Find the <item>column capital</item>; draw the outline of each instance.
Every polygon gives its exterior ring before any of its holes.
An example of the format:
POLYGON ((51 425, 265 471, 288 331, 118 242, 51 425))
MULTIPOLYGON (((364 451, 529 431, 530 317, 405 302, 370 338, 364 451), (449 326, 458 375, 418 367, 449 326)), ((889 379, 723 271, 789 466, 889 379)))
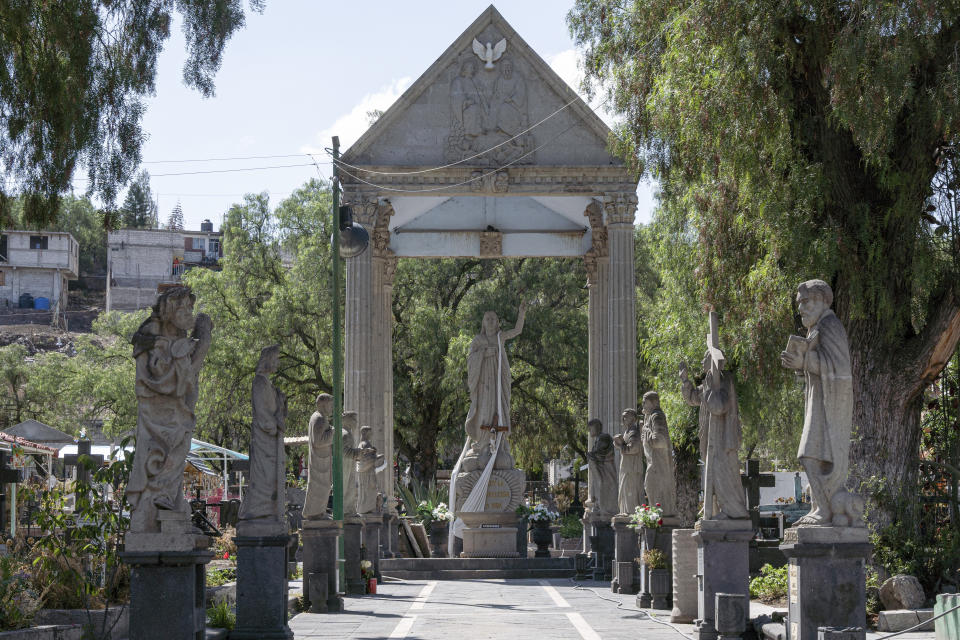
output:
POLYGON ((638 199, 635 193, 614 192, 606 194, 604 205, 608 224, 628 224, 633 225, 638 199))

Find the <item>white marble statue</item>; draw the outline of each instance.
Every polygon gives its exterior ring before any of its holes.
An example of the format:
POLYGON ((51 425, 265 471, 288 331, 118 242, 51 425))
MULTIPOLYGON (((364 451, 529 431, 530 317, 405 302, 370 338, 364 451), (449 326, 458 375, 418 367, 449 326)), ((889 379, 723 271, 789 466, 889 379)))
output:
POLYGON ((305 500, 302 515, 305 520, 322 520, 331 518, 327 508, 332 482, 332 451, 334 431, 327 418, 333 411, 333 396, 323 393, 316 398, 316 410, 310 418, 308 430, 309 437, 308 478, 305 500))
POLYGON ((643 488, 644 474, 643 465, 641 431, 637 423, 637 413, 635 409, 629 408, 623 411, 621 417, 621 424, 624 430, 613 438, 614 445, 621 453, 618 500, 619 515, 632 515, 637 507, 643 505, 643 488))
POLYGON ((591 512, 599 519, 607 520, 616 514, 618 489, 617 472, 615 461, 615 450, 612 436, 602 431, 602 422, 595 418, 588 422, 589 435, 594 438, 594 445, 587 453, 587 459, 589 467, 589 497, 587 505, 591 512))
POLYGON ((680 363, 683 399, 691 406, 699 406, 699 430, 701 454, 704 458, 703 483, 703 520, 748 519, 749 515, 746 508, 744 492, 742 487, 738 454, 741 441, 741 426, 733 375, 723 369, 725 362, 722 352, 717 347, 716 313, 711 312, 711 332, 708 336, 708 348, 703 361, 704 377, 701 385, 696 386, 688 379, 686 363, 680 363))
POLYGON ((257 520, 282 523, 285 519, 285 503, 286 491, 285 474, 286 460, 283 438, 287 408, 285 395, 274 386, 269 376, 279 368, 279 345, 273 345, 263 349, 258 362, 252 388, 253 417, 251 435, 249 484, 245 492, 239 516, 240 523, 257 520))
POLYGON ((659 503, 664 517, 676 516, 677 495, 673 449, 665 415, 660 406, 659 395, 654 390, 644 394, 642 401, 642 408, 644 419, 641 437, 647 465, 644 486, 647 502, 655 505, 659 503))
POLYGON ((194 411, 198 395, 198 374, 211 342, 212 322, 206 314, 193 315, 194 296, 186 287, 174 287, 160 294, 150 316, 138 329, 132 339, 136 371, 135 391, 138 402, 136 451, 126 495, 131 505, 130 531, 134 533, 156 533, 160 531, 158 511, 177 511, 189 519, 190 509, 183 496, 183 475, 195 425, 194 411))
POLYGON ((354 440, 353 433, 357 431, 358 425, 358 415, 356 411, 345 411, 342 415, 342 468, 343 490, 343 502, 344 516, 349 517, 356 515, 356 511, 358 495, 356 464, 359 448, 354 446, 354 440))
POLYGON ((806 339, 792 334, 781 357, 783 366, 801 372, 805 379, 805 401, 804 422, 798 457, 808 477, 812 499, 812 511, 799 520, 796 526, 823 525, 846 526, 863 526, 863 499, 845 489, 848 471, 853 405, 852 378, 848 339, 844 328, 832 310, 833 293, 826 281, 814 279, 800 284, 797 293, 797 303, 802 322, 807 331, 806 339))
POLYGON ((371 441, 372 427, 364 426, 360 428, 361 439, 356 454, 357 488, 357 513, 364 515, 378 512, 378 491, 376 475, 376 468, 384 461, 384 456, 378 453, 371 441))
POLYGON ((495 431, 504 431, 504 437, 494 464, 494 469, 513 469, 514 462, 509 450, 511 374, 505 348, 505 342, 517 336, 522 332, 526 308, 525 303, 521 303, 515 328, 502 332, 496 312, 488 311, 483 315, 482 330, 472 341, 467 362, 470 406, 464 427, 468 437, 468 448, 462 459, 461 470, 467 472, 483 469, 491 458, 495 431))

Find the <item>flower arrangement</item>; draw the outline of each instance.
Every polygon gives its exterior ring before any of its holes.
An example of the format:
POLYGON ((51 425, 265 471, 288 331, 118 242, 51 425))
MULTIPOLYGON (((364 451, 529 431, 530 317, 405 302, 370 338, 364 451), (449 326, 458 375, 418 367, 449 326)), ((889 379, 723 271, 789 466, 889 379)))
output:
POLYGON ((557 512, 550 510, 544 503, 540 503, 529 509, 528 518, 531 523, 547 523, 555 521, 559 518, 559 514, 557 512))
POLYGON ((433 521, 443 521, 452 522, 454 519, 454 513, 448 509, 446 503, 440 502, 432 511, 432 515, 433 521))
POLYGON ((362 560, 360 563, 361 575, 364 580, 368 580, 374 578, 375 576, 372 563, 370 560, 362 560))
POLYGON ((640 527, 654 529, 661 527, 664 523, 662 518, 663 512, 660 503, 656 503, 652 508, 646 504, 636 507, 635 512, 630 516, 631 524, 627 526, 635 529, 640 527))

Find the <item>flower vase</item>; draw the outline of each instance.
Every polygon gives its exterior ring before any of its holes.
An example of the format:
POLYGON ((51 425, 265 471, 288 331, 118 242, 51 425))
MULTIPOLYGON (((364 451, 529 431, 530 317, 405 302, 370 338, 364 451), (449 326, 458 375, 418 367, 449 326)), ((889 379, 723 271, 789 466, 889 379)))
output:
POLYGON ((667 598, 671 591, 672 583, 670 571, 666 569, 658 569, 650 570, 649 575, 650 591, 652 598, 652 609, 668 609, 667 598))
POLYGON ((431 557, 447 557, 447 549, 449 529, 449 523, 445 520, 438 520, 430 523, 429 528, 429 539, 431 550, 431 557))
POLYGON ((535 553, 535 557, 550 557, 549 547, 552 541, 552 533, 549 521, 534 521, 532 527, 532 540, 537 545, 537 549, 535 553))
POLYGON ((367 581, 367 594, 377 594, 377 578, 369 578, 367 581))

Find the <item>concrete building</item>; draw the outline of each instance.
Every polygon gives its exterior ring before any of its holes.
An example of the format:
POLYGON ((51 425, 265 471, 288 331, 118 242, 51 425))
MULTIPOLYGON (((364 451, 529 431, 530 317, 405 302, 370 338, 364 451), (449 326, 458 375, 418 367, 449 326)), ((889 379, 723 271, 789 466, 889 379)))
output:
POLYGON ((183 273, 194 267, 215 268, 222 255, 222 232, 214 231, 210 220, 204 220, 199 231, 140 229, 123 229, 108 233, 108 271, 106 305, 107 310, 123 310, 130 311, 150 307, 154 302, 159 287, 180 283, 183 273))
POLYGON ((45 298, 49 301, 49 308, 56 313, 66 308, 68 280, 75 280, 78 276, 79 246, 71 234, 64 232, 4 230, 0 233, 0 307, 18 307, 21 295, 28 294, 34 299, 45 298))

